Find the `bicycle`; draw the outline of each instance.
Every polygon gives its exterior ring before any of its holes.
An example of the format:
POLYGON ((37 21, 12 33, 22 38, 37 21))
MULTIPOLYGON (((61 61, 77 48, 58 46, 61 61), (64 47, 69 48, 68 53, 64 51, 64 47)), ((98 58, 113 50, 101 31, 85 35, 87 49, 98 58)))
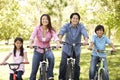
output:
MULTIPOLYGON (((99 54, 102 53, 106 53, 108 51, 102 50, 96 50, 96 52, 99 58, 99 60, 96 66, 97 68, 95 75, 94 80, 107 80, 106 70, 105 69, 103 64, 104 62, 104 58, 102 56, 101 58, 99 54)), ((113 52, 114 51, 110 51, 111 55, 113 52)))
POLYGON ((14 72, 13 75, 13 80, 17 80, 17 71, 19 68, 21 64, 29 64, 29 62, 23 62, 19 63, 5 63, 0 65, 8 65, 10 69, 14 72))
POLYGON ((67 44, 71 46, 71 52, 70 57, 67 58, 67 63, 66 76, 66 80, 74 80, 74 72, 75 58, 75 52, 74 48, 76 45, 80 45, 80 46, 84 44, 82 43, 75 43, 71 44, 67 42, 62 41, 62 43, 63 45, 67 44))
MULTIPOLYGON (((34 46, 32 47, 37 49, 38 48, 43 50, 42 57, 42 59, 44 60, 40 61, 40 75, 38 80, 48 80, 47 73, 48 75, 48 61, 46 59, 46 55, 45 57, 46 51, 53 49, 52 50, 56 48, 56 46, 54 46, 43 48, 36 46, 34 46)), ((29 46, 26 47, 29 48, 29 46)), ((50 79, 53 80, 55 79, 50 79)))

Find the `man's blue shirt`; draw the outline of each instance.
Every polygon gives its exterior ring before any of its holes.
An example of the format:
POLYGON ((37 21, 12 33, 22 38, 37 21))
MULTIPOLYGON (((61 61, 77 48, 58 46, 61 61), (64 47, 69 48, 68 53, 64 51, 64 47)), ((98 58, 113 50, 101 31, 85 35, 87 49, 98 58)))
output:
MULTIPOLYGON (((81 41, 81 35, 85 36, 83 37, 88 37, 88 36, 85 26, 84 26, 80 23, 76 26, 78 27, 72 27, 72 24, 70 23, 68 23, 64 25, 61 29, 58 35, 67 35, 65 37, 65 41, 71 44, 76 43, 80 43, 81 41)), ((70 46, 71 48, 71 46, 67 44, 65 45, 63 45, 63 50, 66 54, 70 56, 71 50, 70 46)), ((77 57, 80 53, 80 45, 76 45, 75 48, 75 52, 77 57)))

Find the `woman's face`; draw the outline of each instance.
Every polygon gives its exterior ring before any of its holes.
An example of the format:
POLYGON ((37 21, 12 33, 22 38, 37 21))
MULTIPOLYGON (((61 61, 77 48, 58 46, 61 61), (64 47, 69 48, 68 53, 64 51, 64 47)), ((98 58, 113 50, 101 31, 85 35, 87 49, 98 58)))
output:
POLYGON ((15 43, 16 48, 19 49, 20 49, 22 45, 23 45, 21 41, 17 40, 15 43))
POLYGON ((47 16, 43 16, 42 19, 42 25, 47 26, 49 22, 47 16))
POLYGON ((96 33, 98 37, 102 37, 103 33, 104 33, 102 29, 98 30, 97 29, 96 33))
POLYGON ((79 23, 79 19, 77 15, 73 15, 73 16, 70 21, 71 21, 72 25, 75 26, 79 23))

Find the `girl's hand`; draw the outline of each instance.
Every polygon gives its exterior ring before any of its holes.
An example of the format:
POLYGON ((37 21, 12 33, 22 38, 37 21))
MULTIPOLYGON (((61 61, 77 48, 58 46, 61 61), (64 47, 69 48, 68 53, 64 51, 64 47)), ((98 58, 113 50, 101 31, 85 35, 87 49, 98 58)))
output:
POLYGON ((31 45, 30 43, 29 48, 32 49, 33 47, 32 43, 31 45))
POLYGON ((7 62, 4 62, 0 63, 0 65, 5 65, 6 63, 7 62))

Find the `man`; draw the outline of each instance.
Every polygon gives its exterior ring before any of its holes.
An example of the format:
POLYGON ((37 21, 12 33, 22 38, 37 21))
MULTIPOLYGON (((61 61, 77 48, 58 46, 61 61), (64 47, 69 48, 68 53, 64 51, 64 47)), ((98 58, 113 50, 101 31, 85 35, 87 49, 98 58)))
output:
MULTIPOLYGON (((64 24, 60 31, 58 35, 60 42, 61 42, 64 35, 65 35, 65 42, 67 42, 71 44, 76 43, 82 42, 81 41, 81 35, 83 35, 84 39, 83 45, 87 45, 88 41, 88 35, 86 30, 84 26, 80 23, 79 24, 80 19, 80 15, 77 13, 72 13, 70 16, 70 23, 66 23, 65 26, 64 24)), ((66 72, 67 58, 70 57, 71 50, 70 45, 66 44, 64 46, 63 44, 62 54, 60 66, 59 75, 59 80, 66 80, 66 72)), ((80 50, 80 45, 76 45, 78 46, 75 46, 75 55, 74 53, 75 57, 74 55, 75 60, 75 64, 74 75, 74 80, 79 80, 80 72, 80 68, 79 64, 80 60, 80 54, 81 48, 80 50)))

